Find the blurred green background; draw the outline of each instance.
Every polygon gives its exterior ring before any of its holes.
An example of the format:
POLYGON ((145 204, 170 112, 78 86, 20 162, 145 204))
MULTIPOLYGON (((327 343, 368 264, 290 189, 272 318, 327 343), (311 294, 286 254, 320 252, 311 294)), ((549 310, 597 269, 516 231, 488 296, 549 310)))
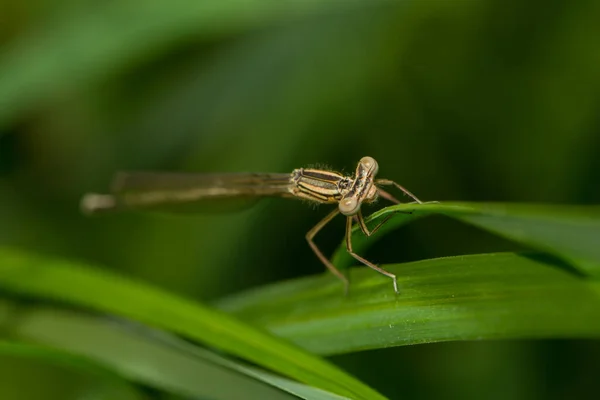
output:
MULTIPOLYGON (((92 263, 203 301, 270 282, 323 272, 324 268, 307 246, 304 235, 330 208, 269 199, 238 213, 175 216, 132 214, 87 218, 79 214, 78 202, 83 192, 107 190, 113 172, 120 170, 287 172, 300 166, 325 165, 350 174, 361 156, 372 155, 380 163, 380 176, 396 180, 424 200, 505 201, 588 204, 600 203, 600 35, 600 3, 594 0, 521 2, 516 0, 344 1, 335 0, 166 2, 158 5, 136 0, 85 2, 36 0, 27 2, 0 2, 0 243, 92 263)), ((600 343, 549 340, 436 344, 388 349, 336 357, 332 360, 391 398, 536 399, 584 398, 599 389, 600 343)), ((441 217, 418 221, 381 240, 366 255, 377 263, 395 263, 441 256, 522 249, 517 245, 441 217)), ((0 372, 53 386, 44 398, 67 398, 90 379, 22 360, 2 359, 0 372)), ((341 217, 316 238, 328 255, 341 240, 344 226, 341 217)))

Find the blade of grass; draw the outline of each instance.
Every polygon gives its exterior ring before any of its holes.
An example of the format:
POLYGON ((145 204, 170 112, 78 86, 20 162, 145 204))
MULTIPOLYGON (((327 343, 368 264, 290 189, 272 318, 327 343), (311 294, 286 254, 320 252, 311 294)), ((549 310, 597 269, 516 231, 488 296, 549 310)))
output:
POLYGON ((390 279, 367 268, 352 269, 350 295, 344 298, 339 282, 327 275, 302 279, 276 284, 224 299, 217 304, 220 308, 240 318, 265 328, 313 352, 325 355, 353 352, 362 350, 440 341, 522 338, 600 338, 600 282, 587 280, 571 272, 558 261, 539 254, 523 255, 508 253, 498 253, 435 259, 396 265, 385 265, 386 269, 397 275, 401 293, 395 295, 390 279))
POLYGON ((0 288, 25 296, 56 300, 126 317, 164 329, 218 348, 307 384, 351 398, 372 399, 383 398, 380 394, 326 361, 243 323, 225 314, 150 286, 121 277, 104 270, 87 268, 78 263, 32 255, 14 249, 2 248, 0 252, 0 288))
POLYGON ((338 400, 342 397, 253 368, 208 351, 172 335, 141 326, 77 312, 41 306, 6 305, 5 309, 13 307, 12 314, 18 313, 18 318, 7 319, 6 329, 10 329, 11 337, 42 344, 85 356, 131 380, 156 389, 181 396, 216 399, 248 398, 289 399, 294 397, 259 382, 263 382, 305 399, 323 399, 338 400))
MULTIPOLYGON (((141 398, 134 388, 130 386, 127 382, 117 375, 107 369, 103 368, 86 358, 78 356, 61 351, 40 346, 13 342, 4 340, 0 340, 0 357, 15 357, 39 362, 57 367, 65 368, 72 371, 95 378, 107 383, 105 397, 101 398, 124 399, 139 399, 141 398)), ((8 394, 6 392, 6 387, 3 387, 3 396, 8 394)), ((96 394, 100 397, 100 392, 96 394)))
POLYGON ((150 54, 164 49, 170 44, 192 37, 212 37, 282 22, 308 15, 326 11, 338 11, 343 8, 372 5, 374 1, 354 0, 350 1, 296 0, 281 1, 263 0, 239 0, 191 2, 184 0, 173 0, 168 2, 146 2, 138 0, 129 0, 82 6, 81 4, 60 12, 53 20, 39 23, 34 31, 5 47, 0 58, 0 126, 7 124, 21 112, 65 87, 76 87, 93 83, 150 54))
MULTIPOLYGON (((407 204, 396 205, 379 210, 367 219, 367 223, 372 223, 392 213, 396 213, 374 236, 367 238, 355 226, 352 238, 355 251, 362 252, 384 233, 394 230, 413 219, 434 214, 442 214, 476 226, 509 239, 528 245, 535 249, 548 252, 570 263, 581 272, 589 276, 600 277, 600 206, 576 206, 525 204, 463 203, 448 203, 421 204, 407 204), (413 214, 402 214, 397 212, 410 212, 413 214)), ((357 262, 347 254, 344 242, 338 248, 333 259, 336 266, 344 268, 357 262)))

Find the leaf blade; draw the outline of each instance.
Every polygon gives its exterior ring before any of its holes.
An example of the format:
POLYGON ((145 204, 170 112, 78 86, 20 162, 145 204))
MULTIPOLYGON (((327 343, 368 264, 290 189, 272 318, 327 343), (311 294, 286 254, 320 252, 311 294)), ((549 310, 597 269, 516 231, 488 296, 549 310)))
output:
MULTIPOLYGON (((533 247, 538 250, 546 251, 571 263, 582 272, 591 276, 600 277, 600 250, 596 238, 600 237, 600 206, 576 206, 533 204, 467 203, 449 202, 432 204, 401 204, 382 209, 374 213, 367 219, 367 223, 372 223, 391 214, 402 212, 409 212, 413 214, 397 214, 391 217, 377 234, 370 238, 365 238, 357 226, 353 228, 352 240, 355 251, 364 251, 385 233, 392 231, 415 219, 435 214, 442 214, 476 226, 501 236, 533 247)), ((333 259, 336 266, 343 268, 357 262, 346 254, 345 243, 341 243, 335 253, 333 259)))
POLYGON ((305 383, 351 398, 383 398, 379 393, 326 361, 301 350, 260 330, 248 326, 218 311, 137 282, 132 281, 106 271, 84 268, 80 264, 58 259, 49 259, 24 253, 13 249, 3 248, 0 252, 0 287, 19 294, 39 298, 57 300, 134 319, 202 342, 252 361, 305 383))
MULTIPOLYGON (((141 394, 131 385, 118 375, 84 357, 77 356, 70 353, 40 346, 15 342, 11 340, 0 340, 0 365, 4 368, 6 364, 16 371, 16 375, 23 372, 14 362, 16 360, 45 365, 49 368, 65 370, 73 374, 63 378, 75 381, 79 378, 85 380, 89 379, 96 392, 95 397, 125 400, 136 400, 142 398, 141 394)), ((17 377, 3 374, 3 398, 31 398, 31 396, 40 396, 44 390, 49 390, 43 394, 47 396, 58 395, 65 396, 69 394, 68 398, 78 398, 67 390, 63 391, 49 384, 44 378, 35 384, 42 385, 31 390, 23 387, 19 379, 13 380, 17 377)), ((55 378, 61 377, 59 373, 55 378)))
POLYGON ((61 310, 54 307, 28 306, 0 303, 0 308, 15 308, 20 317, 10 324, 11 336, 28 343, 32 342, 86 357, 130 380, 167 393, 197 398, 226 399, 245 397, 250 398, 289 399, 293 397, 286 393, 300 395, 304 398, 342 399, 342 397, 243 364, 204 349, 170 334, 131 323, 69 310, 61 310), (281 390, 275 390, 262 382, 281 390))
POLYGON ((259 325, 316 353, 327 355, 394 346, 453 340, 472 340, 510 338, 575 337, 600 337, 600 282, 586 280, 563 269, 552 260, 538 254, 524 255, 508 253, 497 253, 435 259, 396 265, 385 265, 386 269, 397 274, 401 295, 395 295, 389 279, 366 268, 353 269, 349 298, 342 297, 338 281, 327 275, 277 284, 224 299, 218 303, 220 308, 254 324, 259 325))
POLYGON ((0 60, 0 126, 8 124, 22 112, 65 87, 88 85, 100 80, 131 63, 163 49, 170 44, 191 37, 211 38, 272 24, 322 12, 371 4, 360 0, 342 2, 297 0, 282 2, 266 0, 242 0, 191 2, 183 0, 174 0, 168 3, 149 3, 136 0, 129 0, 119 2, 98 4, 93 7, 79 5, 61 12, 54 20, 42 22, 30 34, 7 46, 0 60))

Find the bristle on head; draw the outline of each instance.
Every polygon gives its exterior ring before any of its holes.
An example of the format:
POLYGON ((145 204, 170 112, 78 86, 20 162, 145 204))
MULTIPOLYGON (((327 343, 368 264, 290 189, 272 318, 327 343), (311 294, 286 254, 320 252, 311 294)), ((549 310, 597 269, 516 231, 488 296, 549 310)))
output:
POLYGON ((113 210, 116 208, 117 204, 115 197, 111 195, 98 194, 94 193, 90 193, 83 196, 81 201, 80 206, 82 213, 89 215, 98 213, 100 212, 113 210))

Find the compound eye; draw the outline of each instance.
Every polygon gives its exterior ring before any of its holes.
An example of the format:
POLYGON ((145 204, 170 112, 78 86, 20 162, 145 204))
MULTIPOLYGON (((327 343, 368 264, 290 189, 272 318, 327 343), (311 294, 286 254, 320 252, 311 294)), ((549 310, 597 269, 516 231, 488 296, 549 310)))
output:
POLYGON ((351 216, 357 214, 360 209, 361 204, 358 201, 355 197, 351 197, 343 199, 342 199, 339 204, 339 209, 342 214, 347 216, 351 216))
POLYGON ((361 157, 360 163, 365 166, 368 170, 372 171, 372 174, 375 175, 378 173, 378 164, 374 158, 367 156, 362 158, 361 157))

